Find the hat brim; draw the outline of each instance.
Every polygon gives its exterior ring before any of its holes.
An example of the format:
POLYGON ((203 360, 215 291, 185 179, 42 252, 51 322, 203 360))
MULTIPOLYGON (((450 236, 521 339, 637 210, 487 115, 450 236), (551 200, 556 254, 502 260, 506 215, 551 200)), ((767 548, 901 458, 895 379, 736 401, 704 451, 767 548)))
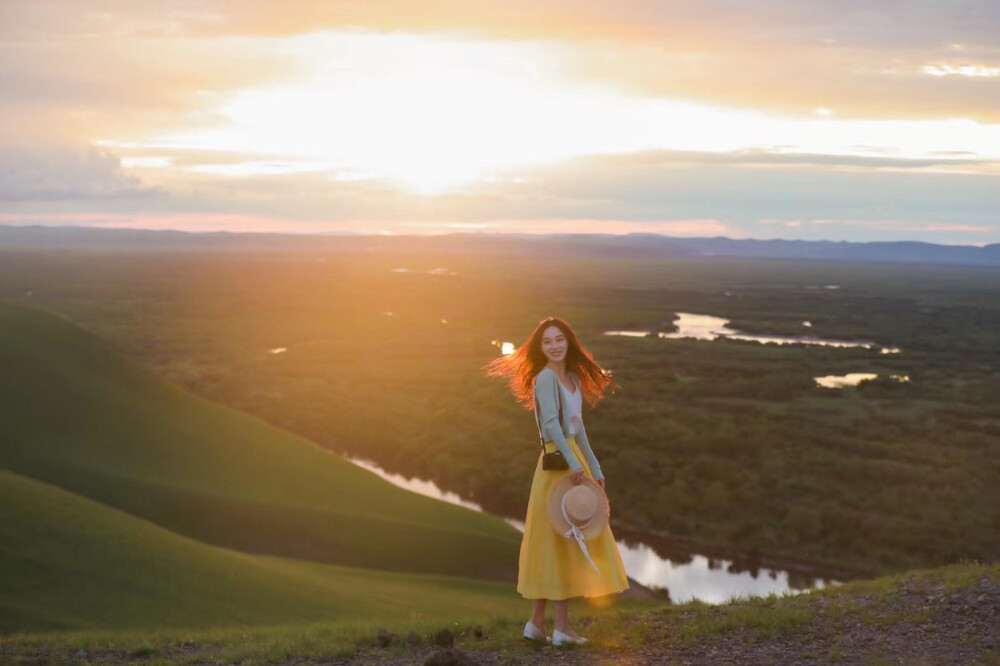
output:
MULTIPOLYGON (((574 485, 572 481, 572 474, 567 474, 553 486, 548 499, 548 514, 553 527, 560 535, 564 535, 573 526, 562 514, 562 498, 574 485)), ((589 487, 594 490, 598 499, 598 505, 593 520, 585 526, 580 528, 585 540, 593 539, 600 535, 608 524, 608 499, 603 489, 592 479, 585 476, 581 484, 589 487)))

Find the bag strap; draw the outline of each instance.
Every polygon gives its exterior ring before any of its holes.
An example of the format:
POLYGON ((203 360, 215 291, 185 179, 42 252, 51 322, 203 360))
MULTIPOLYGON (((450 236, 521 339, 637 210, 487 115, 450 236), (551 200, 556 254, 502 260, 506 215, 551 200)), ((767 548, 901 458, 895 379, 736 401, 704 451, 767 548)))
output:
MULTIPOLYGON (((534 395, 535 414, 536 426, 538 430, 540 445, 544 452, 544 445, 545 441, 542 432, 540 424, 540 403, 536 395, 534 395)), ((560 379, 556 378, 557 385, 555 387, 560 427, 562 423, 562 406, 560 393, 558 384, 560 379)))

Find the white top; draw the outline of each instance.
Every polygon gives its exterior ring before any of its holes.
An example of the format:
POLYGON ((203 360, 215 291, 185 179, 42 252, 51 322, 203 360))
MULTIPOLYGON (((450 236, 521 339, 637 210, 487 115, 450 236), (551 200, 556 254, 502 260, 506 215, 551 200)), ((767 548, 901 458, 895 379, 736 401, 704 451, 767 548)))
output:
POLYGON ((579 385, 576 383, 576 390, 571 392, 557 379, 561 391, 564 416, 569 436, 574 436, 580 431, 582 424, 582 392, 579 385))

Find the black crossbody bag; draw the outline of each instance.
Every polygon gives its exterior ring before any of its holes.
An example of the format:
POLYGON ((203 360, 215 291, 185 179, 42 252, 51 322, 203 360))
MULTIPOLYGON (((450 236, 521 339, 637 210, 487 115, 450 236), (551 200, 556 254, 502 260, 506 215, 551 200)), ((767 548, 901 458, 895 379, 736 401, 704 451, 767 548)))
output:
MULTIPOLYGON (((565 470, 569 469, 569 465, 561 451, 545 452, 545 441, 540 424, 540 404, 536 396, 534 399, 536 424, 539 436, 539 441, 543 451, 542 462, 542 466, 543 470, 565 470)), ((562 406, 560 393, 558 384, 555 386, 560 428, 562 423, 562 406)))

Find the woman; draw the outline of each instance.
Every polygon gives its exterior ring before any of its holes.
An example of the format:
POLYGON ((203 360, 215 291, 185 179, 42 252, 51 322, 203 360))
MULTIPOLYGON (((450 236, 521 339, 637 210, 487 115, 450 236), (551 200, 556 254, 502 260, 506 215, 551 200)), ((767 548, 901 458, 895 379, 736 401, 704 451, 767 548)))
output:
POLYGON ((575 542, 556 532, 549 519, 547 509, 550 491, 561 478, 571 474, 575 486, 582 483, 585 476, 595 480, 602 490, 606 487, 604 476, 588 441, 582 420, 583 398, 593 407, 603 396, 606 387, 617 388, 610 375, 597 364, 566 322, 558 318, 549 318, 541 322, 527 341, 511 355, 496 359, 487 366, 488 375, 508 378, 514 396, 529 409, 535 408, 545 452, 559 450, 569 465, 567 470, 544 470, 540 453, 533 477, 519 559, 518 593, 533 601, 531 618, 525 626, 525 637, 534 640, 548 640, 545 635, 545 610, 548 599, 553 600, 555 628, 551 639, 554 645, 581 644, 587 641, 572 630, 568 621, 568 599, 575 597, 594 597, 625 591, 628 585, 621 558, 609 527, 605 527, 599 536, 586 544, 596 570, 575 542))

